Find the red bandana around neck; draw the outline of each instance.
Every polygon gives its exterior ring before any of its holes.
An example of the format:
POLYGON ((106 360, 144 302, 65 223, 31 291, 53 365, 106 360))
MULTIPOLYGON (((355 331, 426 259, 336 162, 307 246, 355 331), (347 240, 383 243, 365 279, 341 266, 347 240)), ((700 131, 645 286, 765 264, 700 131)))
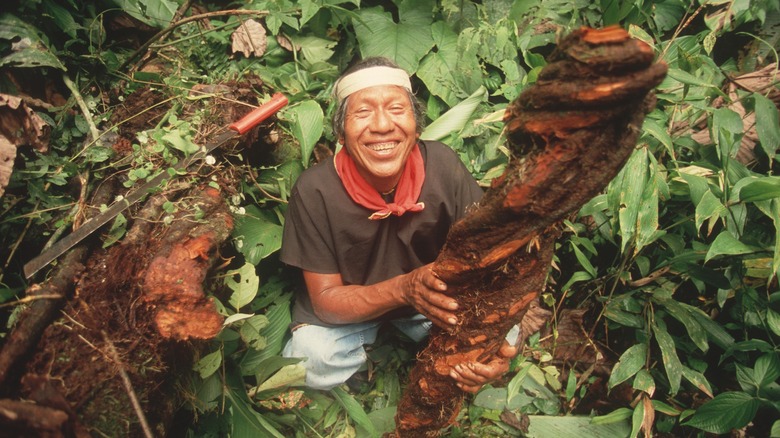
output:
POLYGON ((375 211, 368 218, 372 220, 380 220, 386 218, 392 214, 399 216, 408 211, 414 212, 421 211, 424 207, 424 203, 417 201, 420 195, 425 176, 424 164, 419 147, 416 143, 407 160, 396 188, 393 203, 387 203, 376 189, 372 186, 359 174, 355 163, 344 147, 336 155, 334 161, 337 173, 352 200, 362 206, 375 211))

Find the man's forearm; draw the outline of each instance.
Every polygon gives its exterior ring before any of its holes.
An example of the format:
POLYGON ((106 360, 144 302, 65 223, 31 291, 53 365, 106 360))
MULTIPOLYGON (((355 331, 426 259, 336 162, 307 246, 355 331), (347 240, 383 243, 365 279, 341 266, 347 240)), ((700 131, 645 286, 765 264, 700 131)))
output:
POLYGON ((362 322, 375 319, 392 310, 408 305, 404 291, 404 276, 395 277, 373 285, 364 286, 356 285, 343 285, 339 276, 335 277, 321 274, 305 273, 304 276, 316 316, 324 322, 331 324, 344 324, 362 322))

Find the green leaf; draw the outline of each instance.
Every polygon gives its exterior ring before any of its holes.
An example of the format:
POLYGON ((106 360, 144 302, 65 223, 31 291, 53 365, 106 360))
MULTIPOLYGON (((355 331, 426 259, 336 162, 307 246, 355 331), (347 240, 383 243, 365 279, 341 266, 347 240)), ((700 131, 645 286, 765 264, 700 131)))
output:
POLYGON ((591 424, 598 424, 596 425, 609 424, 623 422, 632 416, 632 410, 628 408, 619 408, 607 414, 593 417, 591 420, 591 424))
POLYGON ((759 390, 760 390, 775 382, 780 376, 780 359, 777 353, 774 352, 770 352, 759 357, 754 364, 754 377, 759 390))
POLYGON ((744 202, 758 202, 780 197, 780 177, 761 177, 753 180, 742 187, 739 192, 739 199, 744 202))
POLYGON ((770 438, 780 438, 780 420, 778 420, 773 423, 770 433, 770 438))
POLYGON ((257 388, 257 392, 289 386, 302 385, 304 381, 306 373, 305 367, 299 363, 284 366, 276 373, 265 381, 257 388))
POLYGON ((128 14, 144 23, 154 27, 161 28, 167 27, 171 22, 179 5, 175 1, 167 0, 113 0, 114 3, 121 8, 128 14))
POLYGON ((632 429, 628 437, 636 437, 639 435, 645 415, 645 404, 640 400, 634 408, 632 415, 632 429))
POLYGON ((251 402, 248 397, 240 379, 233 377, 233 373, 229 373, 229 388, 226 394, 232 406, 232 414, 230 424, 232 427, 232 432, 231 437, 248 438, 254 438, 260 436, 264 437, 285 438, 272 424, 250 406, 251 402))
POLYGON ((687 333, 691 339, 702 352, 707 352, 709 347, 705 330, 697 320, 688 312, 687 308, 673 299, 659 300, 659 302, 664 306, 671 315, 685 326, 687 333))
POLYGON ((371 437, 378 437, 379 435, 360 404, 354 397, 337 386, 331 390, 331 392, 339 403, 346 411, 350 418, 358 425, 367 431, 371 437))
POLYGON ((760 94, 754 93, 756 124, 756 129, 762 148, 767 155, 771 163, 774 159, 777 149, 780 148, 780 124, 777 107, 771 100, 760 94))
POLYGON ((654 394, 656 387, 655 381, 652 376, 647 370, 641 369, 636 374, 633 383, 632 387, 637 390, 642 391, 651 396, 654 394))
POLYGON ((241 338, 247 346, 255 350, 262 350, 267 346, 267 342, 264 336, 261 335, 261 331, 270 323, 265 315, 256 315, 244 321, 239 330, 241 338))
POLYGON ((374 56, 384 56, 394 60, 405 70, 411 74, 416 71, 420 61, 428 52, 433 45, 433 40, 430 29, 432 22, 432 6, 430 1, 417 1, 405 0, 399 6, 399 22, 395 23, 391 14, 380 7, 361 9, 353 20, 353 24, 363 58, 374 56))
POLYGON ((682 365, 676 351, 674 340, 665 329, 654 323, 652 325, 655 338, 660 348, 665 369, 670 387, 669 391, 671 395, 677 394, 679 390, 682 376, 682 365))
POLYGON ((201 379, 205 379, 215 373, 219 369, 222 362, 222 350, 217 350, 204 356, 193 366, 193 370, 199 373, 201 379))
POLYGON ((695 219, 695 224, 698 231, 705 220, 709 220, 709 224, 707 234, 709 234, 713 229, 717 219, 726 215, 728 211, 718 198, 708 189, 703 195, 700 201, 696 206, 695 219))
POLYGON ((451 134, 460 132, 465 126, 480 103, 484 102, 487 97, 487 90, 483 87, 481 87, 467 98, 459 103, 426 127, 420 138, 424 140, 439 140, 451 134))
POLYGON ((45 0, 42 4, 46 14, 52 17, 56 25, 65 33, 72 38, 76 38, 76 32, 81 27, 77 24, 68 10, 50 0, 45 0))
POLYGON ((246 262, 242 267, 227 272, 225 278, 225 285, 233 291, 229 299, 229 303, 238 311, 244 306, 250 303, 256 296, 259 286, 260 280, 255 271, 255 265, 246 262), (237 281, 235 277, 239 277, 237 281))
POLYGON ((716 85, 692 75, 689 73, 684 71, 677 68, 669 68, 667 75, 671 78, 676 80, 686 85, 690 85, 709 88, 716 87, 716 85))
POLYGON ((637 226, 637 221, 647 178, 648 164, 648 152, 646 148, 641 148, 634 151, 625 166, 620 173, 620 179, 618 201, 619 218, 621 237, 621 251, 625 252, 628 244, 634 240, 637 226))
POLYGON ((684 378, 700 390, 712 398, 713 396, 712 389, 710 385, 708 380, 704 376, 704 375, 694 370, 684 366, 682 368, 682 374, 684 378))
POLYGON ((183 152, 188 155, 190 155, 197 152, 201 147, 193 142, 191 134, 184 129, 179 128, 174 130, 166 132, 161 138, 163 140, 173 148, 183 152))
POLYGON ((722 231, 715 239, 709 248, 705 257, 705 263, 715 257, 722 255, 735 255, 750 254, 761 250, 745 244, 738 240, 728 231, 722 231))
POLYGON ((314 64, 321 62, 326 62, 333 54, 337 42, 332 40, 310 35, 304 36, 289 35, 290 40, 292 41, 296 48, 299 48, 304 59, 306 59, 309 63, 314 64))
POLYGON ((65 71, 65 67, 56 56, 47 50, 39 48, 27 48, 12 53, 0 59, 0 66, 23 67, 37 68, 38 67, 50 67, 65 71))
POLYGON ((258 374, 262 372, 260 367, 265 359, 278 355, 281 352, 285 338, 289 330, 289 325, 291 321, 290 307, 289 303, 292 297, 292 293, 288 293, 279 297, 271 307, 267 310, 265 315, 268 319, 269 323, 262 333, 266 340, 267 344, 265 348, 261 350, 249 350, 240 361, 241 374, 246 376, 258 374))
POLYGON ((767 309, 767 324, 769 328, 775 335, 780 336, 780 313, 777 312, 771 309, 767 309))
POLYGON ((430 52, 422 59, 416 73, 431 93, 440 98, 449 106, 455 106, 459 100, 459 95, 465 94, 454 75, 457 73, 459 54, 457 46, 458 35, 443 22, 437 21, 431 27, 433 37, 436 50, 430 52))
POLYGON ((236 215, 236 224, 233 235, 237 242, 237 248, 244 256, 247 262, 256 266, 263 259, 281 248, 282 226, 272 221, 255 206, 251 205, 246 207, 246 215, 236 215))
MULTIPOLYGON (((630 431, 630 425, 625 419, 606 423, 594 422, 591 417, 570 415, 563 416, 529 415, 529 424, 528 433, 523 435, 527 438, 623 438, 627 437, 630 431)), ((507 434, 498 436, 509 436, 507 434)))
POLYGON ((720 434, 726 433, 732 430, 741 428, 748 424, 755 416, 760 403, 757 399, 743 392, 725 392, 720 394, 710 401, 701 406, 690 419, 682 424, 713 433, 720 434))
POLYGON ((647 344, 641 343, 632 346, 622 353, 620 358, 611 371, 608 383, 608 388, 612 388, 630 378, 636 374, 640 370, 644 367, 646 361, 647 349, 647 344))
POLYGON ((307 100, 287 110, 292 120, 292 130, 293 134, 300 144, 301 148, 301 160, 304 166, 307 167, 315 145, 322 135, 324 127, 324 117, 322 109, 316 101, 312 100, 307 100))
POLYGON ((659 141, 666 149, 670 156, 674 157, 675 155, 674 147, 672 139, 666 129, 655 120, 648 118, 646 118, 643 124, 642 130, 659 141))

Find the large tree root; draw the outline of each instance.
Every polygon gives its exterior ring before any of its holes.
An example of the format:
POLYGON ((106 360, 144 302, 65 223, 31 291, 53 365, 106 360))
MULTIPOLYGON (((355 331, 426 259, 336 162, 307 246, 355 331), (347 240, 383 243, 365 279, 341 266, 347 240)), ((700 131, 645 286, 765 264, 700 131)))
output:
MULTIPOLYGON (((57 436, 165 436, 182 401, 176 378, 176 364, 183 364, 189 372, 194 347, 184 340, 213 338, 221 328, 222 319, 203 291, 204 278, 217 258, 216 250, 229 238, 233 225, 232 216, 220 191, 207 187, 187 190, 177 201, 183 207, 169 227, 162 225, 162 203, 153 197, 136 219, 127 239, 105 251, 92 254, 86 262, 84 272, 75 283, 75 296, 62 307, 60 319, 46 329, 21 381, 20 395, 36 408, 57 410, 67 419, 57 436), (203 216, 198 220, 193 217, 194 210, 203 216)), ((36 425, 27 421, 23 411, 12 411, 17 405, 12 403, 5 407, 5 420, 30 433, 48 434, 49 425, 36 425)), ((73 287, 73 275, 65 275, 62 287, 73 287)), ((80 264, 62 264, 78 271, 80 264)))
POLYGON ((429 345, 419 355, 395 417, 398 437, 438 436, 440 429, 454 423, 464 396, 449 376, 452 365, 474 360, 486 363, 495 358, 505 335, 513 325, 520 323, 529 305, 542 291, 550 264, 556 232, 552 226, 597 194, 618 173, 633 150, 645 115, 653 101, 647 94, 665 77, 666 65, 653 63, 653 53, 649 46, 632 39, 621 29, 613 27, 601 30, 581 29, 563 40, 540 75, 539 81, 510 105, 504 118, 509 140, 516 154, 511 160, 504 175, 496 180, 477 208, 451 229, 446 245, 434 264, 434 272, 448 284, 450 293, 457 296, 460 304, 458 327, 449 333, 435 327, 429 345))

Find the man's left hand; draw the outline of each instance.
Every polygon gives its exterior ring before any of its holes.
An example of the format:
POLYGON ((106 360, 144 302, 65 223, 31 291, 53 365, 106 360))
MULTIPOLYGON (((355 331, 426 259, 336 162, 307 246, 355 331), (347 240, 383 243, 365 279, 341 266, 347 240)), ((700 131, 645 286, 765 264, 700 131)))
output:
POLYGON ((475 362, 469 362, 457 365, 451 369, 450 376, 457 382, 457 386, 462 390, 473 394, 479 391, 484 385, 492 382, 503 376, 509 369, 509 363, 519 352, 518 348, 511 345, 506 340, 495 358, 486 364, 475 362))

